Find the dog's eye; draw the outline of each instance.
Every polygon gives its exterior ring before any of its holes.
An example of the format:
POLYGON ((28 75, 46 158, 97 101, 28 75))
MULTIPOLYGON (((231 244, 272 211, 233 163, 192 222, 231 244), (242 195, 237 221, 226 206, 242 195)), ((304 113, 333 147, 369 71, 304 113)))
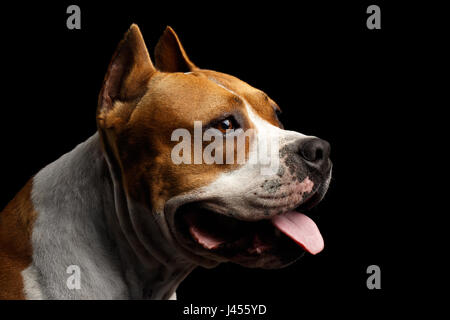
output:
POLYGON ((235 121, 234 119, 230 117, 220 121, 213 127, 217 129, 220 131, 225 134, 227 131, 228 130, 236 129, 237 126, 235 121))

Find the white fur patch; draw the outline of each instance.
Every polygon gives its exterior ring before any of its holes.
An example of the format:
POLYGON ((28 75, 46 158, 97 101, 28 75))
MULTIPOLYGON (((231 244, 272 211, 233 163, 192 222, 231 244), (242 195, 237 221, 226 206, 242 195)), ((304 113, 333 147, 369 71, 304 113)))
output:
POLYGON ((35 289, 39 284, 47 299, 128 299, 128 290, 123 279, 120 261, 106 228, 103 210, 108 212, 113 210, 112 204, 114 200, 105 187, 105 180, 102 175, 103 158, 98 135, 98 133, 37 173, 33 179, 32 198, 33 206, 38 213, 32 232, 33 262, 26 274, 30 296, 40 297, 35 289), (70 265, 77 265, 81 271, 81 289, 72 289, 67 287, 67 280, 70 275, 66 271, 70 265))
POLYGON ((261 148, 260 144, 265 142, 264 139, 277 139, 277 147, 276 154, 279 158, 278 152, 281 148, 300 139, 310 138, 300 133, 281 129, 269 123, 257 115, 253 107, 241 96, 211 78, 211 80, 221 87, 233 94, 237 96, 244 101, 250 120, 254 125, 256 129, 256 134, 262 136, 262 139, 255 139, 256 143, 250 146, 248 162, 236 170, 222 174, 215 181, 197 191, 204 197, 217 198, 221 199, 226 205, 217 206, 214 204, 205 204, 217 212, 234 216, 239 216, 240 219, 249 220, 257 220, 268 217, 267 210, 255 210, 248 202, 255 198, 258 191, 265 182, 278 179, 277 172, 270 174, 262 174, 261 167, 255 157, 259 157, 258 153, 261 148))
POLYGON ((24 287, 24 295, 27 300, 43 300, 47 297, 43 294, 41 286, 39 283, 40 275, 36 268, 32 265, 22 271, 22 275, 24 287))

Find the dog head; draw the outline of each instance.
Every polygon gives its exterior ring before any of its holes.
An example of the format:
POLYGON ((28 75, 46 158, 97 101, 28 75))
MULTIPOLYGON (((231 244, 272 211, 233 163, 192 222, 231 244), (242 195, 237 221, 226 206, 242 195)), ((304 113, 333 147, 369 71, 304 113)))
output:
POLYGON ((200 69, 191 62, 174 31, 168 26, 155 48, 155 66, 151 60, 138 26, 133 25, 119 45, 110 64, 99 99, 97 122, 106 157, 113 175, 118 217, 127 239, 143 256, 148 252, 165 262, 188 260, 207 267, 212 267, 223 261, 231 261, 249 267, 277 268, 294 261, 306 251, 317 253, 323 248, 323 241, 315 224, 306 216, 294 210, 300 207, 306 209, 318 203, 327 191, 331 175, 330 146, 323 140, 284 129, 277 116, 280 110, 277 104, 262 91, 230 75, 209 70, 200 69))

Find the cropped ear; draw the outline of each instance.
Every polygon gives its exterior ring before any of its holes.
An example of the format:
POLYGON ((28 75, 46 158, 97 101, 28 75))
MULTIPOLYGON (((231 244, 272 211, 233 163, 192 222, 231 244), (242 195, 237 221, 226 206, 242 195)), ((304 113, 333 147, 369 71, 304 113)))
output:
POLYGON ((187 72, 192 71, 198 68, 191 62, 186 53, 177 35, 173 29, 168 25, 160 38, 155 48, 155 60, 156 68, 161 71, 166 72, 187 72))
POLYGON ((112 110, 116 101, 125 102, 133 101, 140 98, 147 91, 147 84, 152 75, 156 72, 151 60, 140 30, 136 24, 132 24, 117 48, 109 65, 99 97, 98 108, 97 115, 102 116, 112 110))

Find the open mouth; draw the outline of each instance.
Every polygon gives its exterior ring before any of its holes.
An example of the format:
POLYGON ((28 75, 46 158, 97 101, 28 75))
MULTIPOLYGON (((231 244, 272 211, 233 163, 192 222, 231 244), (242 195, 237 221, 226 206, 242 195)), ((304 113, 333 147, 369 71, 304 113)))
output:
POLYGON ((201 202, 186 204, 179 208, 175 219, 177 228, 183 239, 192 247, 207 251, 212 254, 227 258, 231 260, 244 257, 257 257, 262 255, 293 256, 306 251, 312 254, 318 254, 324 247, 323 239, 315 223, 306 215, 296 210, 304 211, 314 207, 320 200, 321 196, 314 194, 304 203, 294 211, 285 212, 270 219, 265 219, 257 221, 244 221, 203 208, 201 202))

